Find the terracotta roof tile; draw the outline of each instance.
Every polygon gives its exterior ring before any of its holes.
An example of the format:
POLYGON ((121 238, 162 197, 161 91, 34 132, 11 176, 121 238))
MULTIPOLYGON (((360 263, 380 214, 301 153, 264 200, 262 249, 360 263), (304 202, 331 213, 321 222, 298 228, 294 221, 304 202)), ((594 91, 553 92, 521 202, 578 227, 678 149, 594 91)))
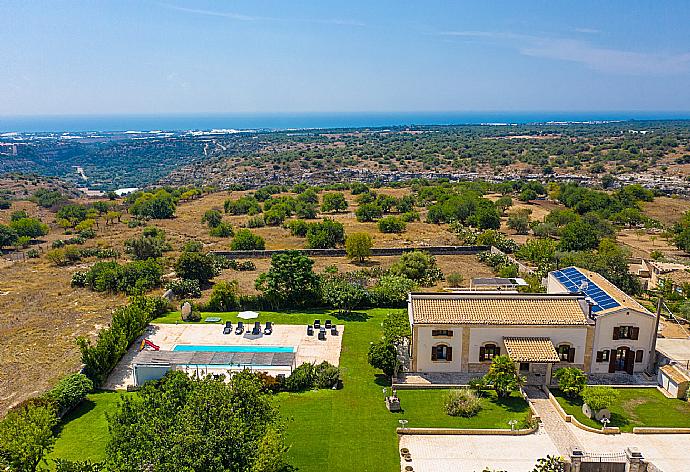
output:
POLYGON ((504 343, 510 359, 516 362, 558 362, 560 358, 553 344, 549 338, 543 337, 504 337, 504 343))
POLYGON ((469 292, 467 293, 441 294, 411 294, 412 319, 413 323, 432 324, 480 324, 503 325, 582 325, 589 324, 582 303, 585 298, 568 295, 541 295, 507 294, 469 292))

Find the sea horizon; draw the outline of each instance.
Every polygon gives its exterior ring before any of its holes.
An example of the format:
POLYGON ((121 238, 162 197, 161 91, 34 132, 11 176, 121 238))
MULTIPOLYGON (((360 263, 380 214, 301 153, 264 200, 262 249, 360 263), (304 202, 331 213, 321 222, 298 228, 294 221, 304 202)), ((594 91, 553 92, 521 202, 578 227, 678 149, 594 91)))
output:
POLYGON ((172 131, 203 130, 223 129, 228 130, 264 130, 268 131, 345 128, 379 128, 383 127, 447 125, 499 125, 633 121, 690 120, 690 111, 580 111, 576 112, 564 111, 470 111, 466 112, 350 112, 252 113, 126 114, 63 115, 32 115, 0 116, 0 133, 56 133, 81 132, 172 131))

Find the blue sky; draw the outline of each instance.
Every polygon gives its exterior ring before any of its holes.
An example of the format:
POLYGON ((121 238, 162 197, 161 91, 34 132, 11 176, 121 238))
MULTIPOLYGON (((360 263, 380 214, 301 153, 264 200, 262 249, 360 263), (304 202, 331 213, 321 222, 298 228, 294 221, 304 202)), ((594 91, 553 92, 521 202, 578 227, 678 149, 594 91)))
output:
POLYGON ((245 1, 241 0, 195 1, 188 0, 134 1, 0 1, 3 22, 0 31, 0 115, 43 114, 182 113, 417 111, 598 111, 617 110, 690 111, 690 16, 687 1, 460 1, 245 1))

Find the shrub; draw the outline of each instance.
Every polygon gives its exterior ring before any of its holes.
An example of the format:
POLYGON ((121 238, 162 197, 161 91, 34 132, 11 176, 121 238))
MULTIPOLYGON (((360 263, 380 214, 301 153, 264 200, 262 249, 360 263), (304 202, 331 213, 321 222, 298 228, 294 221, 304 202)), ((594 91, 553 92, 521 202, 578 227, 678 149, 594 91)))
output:
POLYGON ((553 375, 558 380, 559 388, 566 396, 572 397, 579 396, 585 387, 587 378, 586 374, 580 369, 574 367, 558 368, 553 375))
POLYGON ((615 402, 619 395, 617 391, 610 387, 596 386, 588 386, 583 389, 581 395, 583 402, 587 404, 594 412, 604 409, 609 409, 614 402, 615 402))
POLYGON ((39 251, 36 249, 31 249, 26 252, 27 257, 32 258, 38 258, 40 255, 39 251))
POLYGON ((193 240, 185 243, 182 249, 183 252, 196 252, 198 253, 203 251, 203 243, 199 241, 193 240))
POLYGON ((309 227, 310 223, 300 219, 287 222, 286 226, 290 231, 291 235, 299 237, 306 237, 309 227))
POLYGON ((175 263, 174 268, 177 275, 183 279, 190 279, 197 280, 199 284, 208 283, 211 279, 217 275, 214 263, 214 258, 210 255, 191 252, 183 252, 175 263))
POLYGON ((451 273, 446 276, 446 280, 448 284, 449 287, 460 287, 462 284, 464 280, 464 276, 462 274, 458 273, 451 273))
POLYGON ((209 228, 214 228, 221 224, 222 220, 222 215, 220 211, 216 209, 208 209, 204 214, 202 218, 201 222, 207 224, 209 228))
POLYGON ((321 364, 317 365, 314 371, 314 385, 316 388, 323 389, 331 388, 337 385, 340 379, 340 372, 339 368, 324 360, 321 364))
POLYGON ((404 232, 406 228, 406 224, 401 218, 393 216, 388 216, 378 221, 378 226, 379 230, 383 233, 400 233, 404 232))
POLYGON ((322 206, 321 210, 324 212, 338 212, 346 210, 348 208, 348 204, 343 193, 339 192, 335 192, 333 193, 327 193, 323 195, 322 202, 322 206))
POLYGON ((132 215, 142 218, 149 219, 168 219, 173 217, 176 209, 176 204, 171 194, 163 189, 161 189, 154 193, 147 192, 140 195, 133 203, 129 210, 132 215))
POLYGON ((366 297, 366 292, 360 282, 355 280, 349 280, 346 276, 336 275, 331 275, 321 278, 321 289, 322 299, 327 305, 337 309, 344 313, 348 313, 359 305, 366 297))
POLYGON ((468 418, 477 415, 482 408, 481 401, 474 392, 468 388, 462 388, 464 389, 451 390, 446 396, 444 400, 444 407, 447 414, 451 416, 459 416, 468 418))
POLYGON ((380 369, 389 377, 394 376, 397 372, 401 365, 397 355, 397 349, 392 343, 381 340, 370 345, 367 356, 368 361, 371 366, 375 368, 380 369))
POLYGON ((239 292, 237 280, 229 282, 225 281, 220 281, 214 285, 210 298, 205 307, 205 311, 218 312, 227 312, 239 308, 239 292))
POLYGON ((346 252, 349 259, 357 259, 362 263, 367 257, 371 256, 371 250, 373 243, 371 235, 367 233, 354 233, 347 236, 346 241, 346 252))
POLYGON ((424 286, 431 286, 438 280, 443 279, 443 274, 437 266, 435 258, 427 252, 417 251, 412 251, 402 255, 400 259, 390 267, 390 273, 393 275, 403 276, 416 282, 424 286))
POLYGON ((211 228, 209 232, 210 236, 215 237, 229 237, 233 236, 234 232, 233 228, 231 224, 226 222, 220 222, 219 224, 211 228))
POLYGON ((88 393, 93 390, 93 382, 86 376, 79 373, 75 373, 62 378, 52 389, 47 392, 47 397, 55 403, 59 412, 63 413, 74 407, 84 399, 88 393))
POLYGON ((343 224, 339 222, 329 219, 325 219, 320 223, 315 223, 310 226, 307 233, 307 239, 308 247, 318 249, 334 248, 345 242, 345 233, 343 224))
POLYGON ((357 221, 362 222, 370 222, 375 221, 382 217, 383 213, 381 209, 377 204, 373 203, 364 203, 359 206, 355 212, 357 221))
POLYGON ((197 298, 201 297, 201 290, 200 285, 198 280, 194 279, 178 279, 170 282, 166 285, 166 289, 171 290, 177 297, 184 298, 188 297, 193 298, 197 298))
POLYGON ((43 223, 37 218, 25 217, 10 221, 10 228, 20 237, 28 237, 29 240, 48 234, 49 229, 47 225, 43 223))
POLYGON ((144 261, 136 261, 121 265, 116 262, 97 262, 85 273, 84 286, 88 286, 91 290, 99 292, 108 292, 112 293, 123 292, 130 294, 140 294, 155 287, 159 286, 163 271, 162 267, 155 259, 151 259, 144 261))
POLYGON ((420 221, 420 214, 416 211, 410 211, 404 213, 400 216, 401 220, 407 223, 416 221, 420 221))
POLYGON ((416 282, 404 276, 387 274, 380 277, 374 286, 369 290, 369 294, 372 305, 383 307, 395 307, 406 305, 408 293, 412 291, 417 286, 416 282))
POLYGON ((265 242, 262 237, 253 233, 247 229, 239 229, 232 241, 231 246, 231 250, 265 250, 265 242))
POLYGON ((266 226, 266 222, 263 215, 257 215, 248 219, 246 225, 249 228, 257 228, 264 227, 266 226))
POLYGON ((314 386, 315 372, 315 368, 313 364, 309 363, 304 363, 293 370, 293 372, 285 379, 285 390, 292 392, 298 392, 310 389, 314 386))
POLYGON ((243 196, 236 200, 226 200, 224 203, 224 208, 225 212, 235 215, 243 215, 241 214, 255 215, 261 212, 261 207, 257 199, 251 196, 243 196))

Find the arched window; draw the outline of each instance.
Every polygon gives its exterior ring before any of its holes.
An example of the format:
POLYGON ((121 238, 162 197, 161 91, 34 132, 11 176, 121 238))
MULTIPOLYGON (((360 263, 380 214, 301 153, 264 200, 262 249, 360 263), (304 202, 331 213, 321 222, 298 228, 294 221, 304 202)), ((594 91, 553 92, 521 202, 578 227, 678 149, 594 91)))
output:
POLYGON ((438 344, 440 345, 433 346, 431 355, 432 361, 452 361, 452 347, 445 344, 438 344))
POLYGON ((491 361, 495 357, 500 356, 500 348, 496 344, 490 343, 480 347, 479 358, 480 362, 487 361, 491 361))
POLYGON ((558 354, 561 362, 574 362, 575 350, 571 345, 567 344, 560 344, 557 349, 558 354))

